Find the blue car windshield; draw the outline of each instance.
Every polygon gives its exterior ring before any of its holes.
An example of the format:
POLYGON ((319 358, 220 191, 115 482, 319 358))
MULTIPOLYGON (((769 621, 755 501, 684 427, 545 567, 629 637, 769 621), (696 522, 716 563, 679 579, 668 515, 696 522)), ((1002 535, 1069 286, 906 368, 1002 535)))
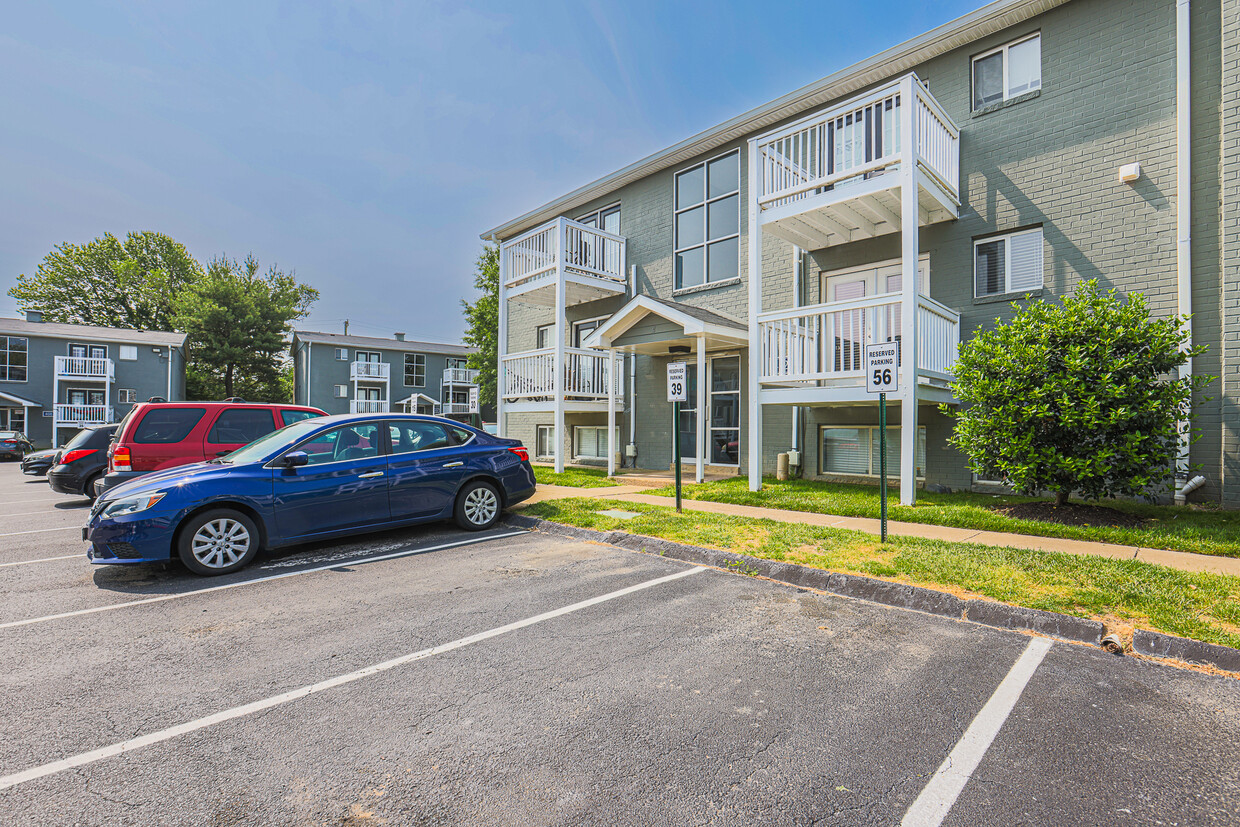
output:
POLYGON ((216 461, 226 464, 243 464, 258 461, 286 446, 290 446, 323 425, 319 418, 315 417, 286 426, 245 445, 216 461))

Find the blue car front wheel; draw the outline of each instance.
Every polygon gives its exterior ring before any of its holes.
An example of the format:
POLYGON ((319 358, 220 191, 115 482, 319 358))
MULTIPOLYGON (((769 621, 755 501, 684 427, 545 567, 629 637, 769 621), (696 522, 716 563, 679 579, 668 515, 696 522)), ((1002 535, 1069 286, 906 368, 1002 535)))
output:
POLYGON ((194 516, 181 529, 178 539, 178 554, 183 563, 195 574, 210 576, 227 574, 246 566, 259 551, 259 533, 253 521, 246 515, 231 509, 215 509, 194 516))

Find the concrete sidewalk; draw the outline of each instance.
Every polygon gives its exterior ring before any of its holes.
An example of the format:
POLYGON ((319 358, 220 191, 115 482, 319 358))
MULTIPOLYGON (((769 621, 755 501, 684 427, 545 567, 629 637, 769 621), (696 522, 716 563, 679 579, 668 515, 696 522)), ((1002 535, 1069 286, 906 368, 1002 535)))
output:
MULTIPOLYGON (((888 520, 888 531, 890 535, 936 539, 947 541, 1122 559, 1133 559, 1190 572, 1207 572, 1240 577, 1240 559, 1106 543, 967 529, 888 520)), ((771 520, 782 522, 860 531, 877 535, 880 531, 880 520, 684 499, 681 506, 687 510, 771 520)), ((542 485, 530 502, 579 497, 592 497, 663 506, 674 506, 674 498, 645 494, 646 487, 624 485, 615 487, 590 489, 561 486, 542 485)))

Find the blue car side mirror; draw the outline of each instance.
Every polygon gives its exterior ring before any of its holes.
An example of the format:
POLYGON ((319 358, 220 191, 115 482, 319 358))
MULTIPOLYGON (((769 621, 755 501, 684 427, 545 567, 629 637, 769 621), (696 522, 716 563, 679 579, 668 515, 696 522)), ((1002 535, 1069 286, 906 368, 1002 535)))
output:
POLYGON ((285 467, 292 468, 307 465, 309 462, 309 457, 307 453, 303 451, 297 451, 284 455, 282 463, 285 467))

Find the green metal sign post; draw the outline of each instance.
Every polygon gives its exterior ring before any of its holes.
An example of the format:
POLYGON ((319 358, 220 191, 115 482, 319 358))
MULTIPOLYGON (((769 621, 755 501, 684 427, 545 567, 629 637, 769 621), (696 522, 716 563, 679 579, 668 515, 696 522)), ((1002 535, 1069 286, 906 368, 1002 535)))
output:
POLYGON ((681 402, 677 401, 672 403, 673 419, 672 425, 673 435, 673 461, 675 472, 675 500, 677 513, 682 511, 682 479, 681 444, 679 423, 681 402))
POLYGON ((881 542, 885 543, 887 539, 887 519, 888 515, 887 502, 888 475, 887 466, 887 444, 886 409, 886 393, 879 393, 880 443, 880 474, 881 542))

